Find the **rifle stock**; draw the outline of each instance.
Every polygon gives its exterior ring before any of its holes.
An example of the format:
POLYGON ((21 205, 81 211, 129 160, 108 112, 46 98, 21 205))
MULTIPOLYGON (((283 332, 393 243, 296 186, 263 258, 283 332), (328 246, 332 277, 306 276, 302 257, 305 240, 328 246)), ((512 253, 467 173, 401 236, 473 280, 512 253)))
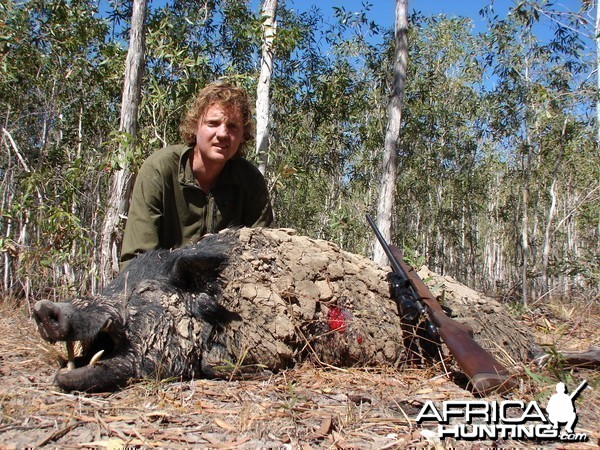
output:
POLYGON ((515 387, 515 382, 511 379, 508 370, 473 339, 473 332, 472 328, 447 316, 441 306, 431 293, 414 269, 404 262, 397 247, 389 245, 391 252, 409 279, 410 283, 417 294, 426 305, 430 319, 437 326, 439 335, 461 368, 469 379, 469 383, 475 391, 482 395, 486 395, 493 392, 503 393, 515 387))
POLYGON ((472 328, 447 316, 442 307, 433 296, 425 284, 414 270, 404 261, 398 248, 386 242, 371 217, 367 214, 366 218, 389 259, 393 272, 409 283, 416 298, 425 304, 428 317, 437 330, 437 332, 469 380, 469 385, 473 390, 482 395, 486 395, 493 392, 503 393, 513 389, 516 385, 515 381, 511 379, 508 370, 474 340, 472 328))

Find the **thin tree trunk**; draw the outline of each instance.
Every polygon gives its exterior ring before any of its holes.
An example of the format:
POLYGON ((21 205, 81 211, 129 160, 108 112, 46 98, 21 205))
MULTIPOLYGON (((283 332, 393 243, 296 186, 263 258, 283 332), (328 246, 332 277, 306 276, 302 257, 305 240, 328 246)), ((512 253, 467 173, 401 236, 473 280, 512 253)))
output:
MULTIPOLYGON (((395 49, 396 55, 392 91, 393 91, 388 108, 388 122, 386 131, 382 163, 381 180, 376 221, 379 229, 386 240, 391 243, 391 236, 392 216, 394 211, 397 170, 397 149, 400 137, 401 119, 401 113, 406 82, 408 59, 408 0, 396 0, 395 19, 395 49)), ((387 257, 378 242, 374 241, 373 252, 373 258, 376 263, 383 265, 389 264, 387 257)))
MULTIPOLYGON (((4 170, 3 177, 4 185, 8 186, 2 190, 2 199, 0 204, 0 208, 4 211, 8 211, 9 206, 13 204, 14 190, 9 187, 15 184, 10 153, 8 151, 8 158, 5 171, 4 170)), ((3 292, 12 294, 13 279, 12 275, 13 269, 12 263, 17 250, 12 244, 8 244, 7 248, 5 247, 3 253, 3 292)), ((13 227, 14 219, 11 217, 6 217, 5 222, 5 230, 4 237, 8 243, 13 234, 13 227)))
MULTIPOLYGON (((126 62, 121 110, 120 131, 129 135, 131 145, 136 145, 138 113, 141 93, 142 78, 144 70, 145 48, 145 21, 147 4, 146 0, 134 0, 130 36, 130 42, 126 62)), ((133 178, 125 158, 120 158, 121 166, 113 175, 101 236, 100 270, 100 285, 107 284, 118 271, 118 256, 120 241, 121 229, 120 225, 128 210, 129 196, 133 183, 133 178)), ((126 149, 121 145, 118 153, 124 153, 126 149)))
POLYGON ((268 163, 269 137, 269 101, 270 83, 273 70, 273 43, 276 32, 276 16, 278 0, 264 0, 262 7, 261 14, 263 22, 262 26, 263 34, 261 66, 257 89, 256 112, 256 150, 259 161, 259 169, 263 176, 266 172, 268 163))
MULTIPOLYGON (((522 304, 527 305, 530 294, 528 287, 528 276, 529 262, 531 250, 529 244, 530 239, 529 234, 529 229, 530 223, 529 218, 530 184, 532 170, 533 154, 533 145, 531 135, 532 128, 530 125, 530 115, 533 114, 533 105, 526 104, 524 130, 527 153, 525 159, 523 171, 524 173, 523 177, 522 196, 523 208, 521 224, 521 247, 522 251, 521 258, 521 284, 522 304)), ((530 86, 529 65, 529 60, 525 59, 525 71, 524 78, 529 89, 530 86)))
POLYGON ((531 167, 532 151, 530 143, 528 141, 528 153, 526 157, 524 184, 522 190, 522 205, 523 209, 522 213, 521 230, 521 245, 522 249, 521 262, 521 284, 522 301, 525 306, 528 302, 528 265, 530 249, 529 248, 529 236, 528 232, 529 224, 528 210, 529 198, 529 186, 531 167))
MULTIPOLYGON (((596 20, 595 27, 597 59, 596 60, 597 84, 598 92, 600 92, 600 5, 598 0, 596 3, 596 20)), ((597 143, 600 148, 600 97, 597 97, 596 105, 597 117, 597 143)))
POLYGON ((544 238, 542 250, 542 270, 543 290, 542 295, 547 295, 550 290, 550 286, 548 272, 549 259, 552 233, 551 232, 552 226, 556 212, 556 186, 560 165, 561 165, 565 149, 565 144, 564 139, 567 127, 568 119, 565 120, 561 136, 560 152, 554 166, 552 182, 549 191, 551 202, 548 213, 544 235, 544 238))

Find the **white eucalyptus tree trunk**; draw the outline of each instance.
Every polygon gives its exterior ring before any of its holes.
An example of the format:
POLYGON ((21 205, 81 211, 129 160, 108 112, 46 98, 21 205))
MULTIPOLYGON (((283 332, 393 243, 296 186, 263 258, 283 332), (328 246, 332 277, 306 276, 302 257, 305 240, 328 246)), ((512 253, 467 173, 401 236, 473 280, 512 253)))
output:
MULTIPOLYGON (((397 148, 400 137, 401 113, 406 82, 408 58, 408 0, 396 0, 395 19, 395 61, 392 93, 388 107, 388 121, 385 138, 383 154, 380 189, 377 210, 376 223, 386 241, 391 242, 392 217, 394 213, 396 180, 397 176, 397 148)), ((379 243, 375 240, 373 250, 373 258, 376 263, 387 266, 388 260, 379 243)))
POLYGON ((261 68, 257 88, 256 113, 256 151, 259 161, 259 169, 263 176, 266 172, 268 163, 269 137, 269 99, 270 85, 273 68, 273 44, 276 33, 276 16, 278 0, 264 0, 261 9, 263 39, 262 45, 261 68))
MULTIPOLYGON (((130 36, 130 42, 126 61, 121 110, 120 131, 129 135, 131 145, 136 145, 139 105, 140 101, 142 80, 145 64, 145 27, 147 0, 133 0, 132 18, 130 36)), ((118 271, 118 259, 121 231, 121 222, 126 216, 128 209, 130 192, 134 181, 129 167, 126 158, 120 158, 120 168, 113 173, 112 181, 101 235, 101 244, 99 273, 101 286, 109 282, 118 271)), ((119 147, 119 153, 125 152, 126 148, 122 143, 119 147)))

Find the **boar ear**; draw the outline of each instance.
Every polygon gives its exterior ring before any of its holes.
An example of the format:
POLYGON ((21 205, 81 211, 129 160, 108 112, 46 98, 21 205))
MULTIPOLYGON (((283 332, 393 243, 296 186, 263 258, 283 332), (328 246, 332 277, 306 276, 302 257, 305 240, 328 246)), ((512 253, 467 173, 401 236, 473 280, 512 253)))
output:
POLYGON ((169 279, 174 285, 184 289, 201 289, 208 284, 215 282, 219 272, 223 269, 228 259, 227 255, 220 253, 197 251, 189 251, 193 249, 188 249, 174 256, 173 263, 169 272, 169 279))

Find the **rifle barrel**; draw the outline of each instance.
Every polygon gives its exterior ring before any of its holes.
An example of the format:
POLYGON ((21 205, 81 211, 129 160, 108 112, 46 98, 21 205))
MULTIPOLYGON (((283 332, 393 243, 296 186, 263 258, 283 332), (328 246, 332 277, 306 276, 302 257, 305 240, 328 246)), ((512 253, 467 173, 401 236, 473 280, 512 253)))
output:
POLYGON ((574 400, 588 384, 587 380, 584 380, 576 389, 573 393, 570 394, 571 401, 572 400, 574 400))
POLYGON ((394 256, 388 244, 378 228, 369 214, 366 214, 366 218, 368 222, 375 234, 378 240, 387 256, 394 273, 402 276, 406 281, 408 278, 408 276, 402 268, 394 256))

